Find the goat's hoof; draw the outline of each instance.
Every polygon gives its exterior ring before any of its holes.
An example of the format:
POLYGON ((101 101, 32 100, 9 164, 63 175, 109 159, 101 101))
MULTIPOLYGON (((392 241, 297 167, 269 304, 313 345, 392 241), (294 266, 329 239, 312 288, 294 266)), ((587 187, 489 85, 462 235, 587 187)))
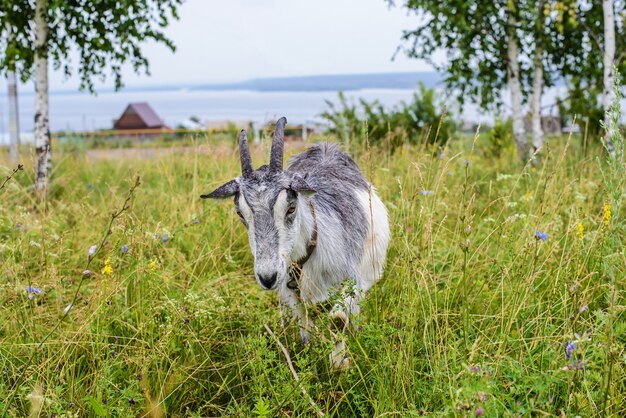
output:
POLYGON ((344 331, 348 323, 348 316, 345 312, 338 310, 334 310, 331 315, 333 323, 335 327, 338 331, 344 331))
POLYGON ((351 364, 351 360, 346 352, 345 341, 337 341, 332 351, 329 356, 330 365, 332 370, 338 372, 345 370, 349 368, 351 364))

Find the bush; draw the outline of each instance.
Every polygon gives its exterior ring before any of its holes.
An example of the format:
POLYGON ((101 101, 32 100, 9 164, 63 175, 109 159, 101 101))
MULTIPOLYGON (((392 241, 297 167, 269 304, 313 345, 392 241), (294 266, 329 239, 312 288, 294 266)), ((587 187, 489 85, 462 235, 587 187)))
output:
POLYGON ((492 156, 499 157, 504 149, 508 146, 512 144, 512 121, 509 117, 505 122, 496 117, 493 128, 488 133, 488 137, 489 151, 492 156))
POLYGON ((435 90, 427 88, 420 83, 418 90, 413 96, 412 101, 408 103, 404 102, 399 106, 388 111, 378 101, 368 102, 363 99, 358 100, 358 105, 349 102, 343 93, 339 92, 339 107, 330 101, 326 101, 328 108, 321 116, 330 123, 329 132, 337 136, 346 145, 353 141, 363 146, 367 140, 370 145, 384 145, 389 147, 392 152, 398 147, 405 144, 431 144, 444 145, 456 130, 456 126, 445 113, 440 110, 441 106, 435 103, 435 90))

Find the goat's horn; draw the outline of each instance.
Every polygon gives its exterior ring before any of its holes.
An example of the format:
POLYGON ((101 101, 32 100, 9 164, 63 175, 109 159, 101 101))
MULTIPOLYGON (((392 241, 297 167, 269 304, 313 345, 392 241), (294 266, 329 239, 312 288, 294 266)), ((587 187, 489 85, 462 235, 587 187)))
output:
POLYGON ((270 161, 269 168, 270 173, 274 173, 282 171, 283 167, 283 159, 284 137, 284 129, 287 122, 286 118, 282 117, 277 121, 274 133, 271 151, 270 161))
POLYGON ((243 177, 248 177, 252 174, 253 170, 249 148, 245 129, 242 129, 240 133, 239 139, 240 153, 240 157, 242 173, 243 177))

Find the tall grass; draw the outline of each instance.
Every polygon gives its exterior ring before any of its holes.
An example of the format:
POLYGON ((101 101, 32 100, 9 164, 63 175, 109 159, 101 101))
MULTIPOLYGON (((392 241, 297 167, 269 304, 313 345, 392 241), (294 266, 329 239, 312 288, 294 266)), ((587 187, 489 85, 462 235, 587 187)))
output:
MULTIPOLYGON (((0 410, 11 416, 314 416, 320 410, 328 416, 533 416, 538 415, 625 416, 626 372, 625 270, 624 161, 608 160, 600 146, 590 147, 584 157, 576 139, 555 137, 546 145, 540 166, 517 166, 514 151, 506 148, 495 158, 485 137, 455 139, 440 155, 418 146, 405 146, 391 153, 382 148, 361 149, 358 163, 378 190, 389 211, 393 237, 384 278, 369 292, 355 328, 346 339, 353 366, 342 373, 330 373, 327 357, 334 345, 325 337, 329 318, 320 311, 311 345, 300 346, 296 324, 281 325, 277 294, 260 290, 252 278, 252 261, 244 228, 239 223, 230 202, 203 202, 198 195, 239 174, 237 151, 229 146, 214 147, 201 137, 190 153, 169 153, 153 159, 90 159, 79 151, 59 156, 47 205, 39 205, 31 195, 32 167, 16 173, 0 192, 0 410), (120 209, 138 174, 142 183, 131 195, 128 208, 112 221, 111 212, 120 209), (300 382, 295 380, 284 355, 265 323, 289 353, 300 382), (98 250, 90 260, 89 249, 95 244, 98 250)), ((257 164, 267 159, 266 143, 252 152, 257 164)))

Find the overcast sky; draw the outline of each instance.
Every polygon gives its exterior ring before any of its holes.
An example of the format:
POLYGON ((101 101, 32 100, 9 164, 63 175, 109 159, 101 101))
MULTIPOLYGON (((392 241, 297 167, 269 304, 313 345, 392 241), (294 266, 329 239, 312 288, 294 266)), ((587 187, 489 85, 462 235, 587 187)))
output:
MULTIPOLYGON (((417 27, 416 16, 407 16, 406 10, 397 7, 389 8, 385 0, 186 0, 180 10, 180 20, 173 22, 165 32, 176 43, 177 51, 173 54, 161 45, 145 44, 143 49, 150 62, 151 76, 135 75, 129 67, 124 70, 124 81, 127 86, 206 83, 237 81, 260 77, 408 71, 425 71, 433 69, 423 61, 408 59, 402 54, 397 55, 395 61, 391 60, 400 41, 402 29, 417 27)), ((76 78, 64 81, 62 73, 50 70, 50 90, 66 90, 76 88, 78 82, 76 78)), ((112 83, 107 79, 106 87, 111 87, 112 83)), ((6 90, 3 79, 2 94, 6 90)), ((31 90, 30 86, 24 86, 25 90, 31 90)))

